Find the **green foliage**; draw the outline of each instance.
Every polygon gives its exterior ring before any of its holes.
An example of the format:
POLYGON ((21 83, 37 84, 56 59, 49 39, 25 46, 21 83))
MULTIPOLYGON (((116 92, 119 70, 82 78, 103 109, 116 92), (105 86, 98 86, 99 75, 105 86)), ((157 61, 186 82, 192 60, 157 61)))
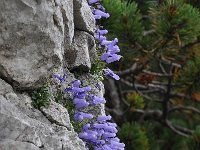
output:
POLYGON ((59 89, 55 95, 54 94, 54 98, 55 102, 60 103, 62 101, 63 97, 63 92, 59 89))
POLYGON ((46 84, 44 85, 38 89, 34 91, 31 95, 32 100, 32 104, 34 108, 39 109, 42 107, 46 107, 46 109, 49 105, 50 98, 50 94, 48 89, 48 85, 46 84))
POLYGON ((141 39, 141 37, 143 33, 144 28, 141 21, 142 20, 141 15, 137 7, 137 4, 135 3, 134 2, 128 5, 127 4, 126 2, 122 2, 121 0, 114 0, 116 1, 110 0, 104 0, 103 3, 103 5, 108 11, 111 16, 105 23, 106 27, 112 35, 112 37, 116 36, 119 37, 120 41, 125 41, 129 40, 132 41, 141 39), (119 36, 120 34, 120 38, 119 36), (128 40, 127 38, 128 36, 128 40))
POLYGON ((195 8, 188 4, 183 3, 182 0, 168 0, 162 5, 156 5, 154 2, 154 5, 150 10, 153 22, 153 26, 155 29, 158 36, 168 40, 176 40, 179 45, 184 44, 182 45, 187 44, 195 40, 200 34, 200 25, 199 27, 200 21, 200 16, 199 11, 195 8))
POLYGON ((67 109, 69 114, 70 120, 71 123, 74 128, 74 130, 78 133, 80 133, 82 129, 83 125, 81 122, 75 122, 74 119, 75 110, 75 106, 72 101, 73 100, 68 100, 66 104, 65 105, 66 110, 67 109))
POLYGON ((192 7, 195 7, 200 8, 200 1, 198 0, 185 0, 186 2, 192 5, 194 6, 192 7))
POLYGON ((166 128, 165 128, 160 124, 155 122, 153 123, 145 121, 143 125, 142 125, 146 132, 146 135, 149 141, 149 149, 152 150, 159 150, 163 149, 168 150, 197 150, 198 148, 194 141, 192 137, 187 138, 174 134, 170 129, 166 128), (155 134, 156 133, 158 134, 155 134))
POLYGON ((186 82, 187 83, 190 85, 190 90, 196 91, 200 91, 200 57, 195 57, 193 60, 189 60, 184 67, 184 68, 180 73, 180 75, 178 81, 180 83, 186 82), (184 77, 183 75, 184 73, 184 77))
MULTIPOLYGON (((120 77, 124 80, 116 86, 121 93, 120 98, 124 99, 128 102, 127 107, 122 104, 121 110, 127 110, 126 115, 120 118, 116 114, 116 119, 120 122, 125 122, 122 126, 119 134, 121 138, 126 145, 126 149, 135 150, 145 149, 154 150, 195 150, 200 149, 199 127, 198 126, 200 122, 199 115, 191 110, 181 110, 169 111, 175 107, 193 107, 200 110, 200 45, 198 44, 200 40, 200 19, 199 8, 200 1, 194 0, 147 0, 143 1, 139 0, 103 0, 106 10, 111 14, 111 18, 106 23, 102 22, 103 27, 109 30, 108 37, 112 38, 116 36, 119 40, 119 44, 121 53, 124 57, 123 61, 119 62, 117 66, 111 66, 112 70, 117 70, 122 72, 127 69, 131 69, 131 66, 136 62, 144 66, 144 70, 140 71, 136 69, 133 74, 123 75, 120 77), (162 114, 165 103, 163 103, 168 86, 168 77, 164 76, 168 74, 172 74, 172 81, 169 99, 167 105, 168 112, 166 118, 174 125, 184 129, 184 128, 192 130, 196 129, 192 137, 183 137, 175 133, 164 123, 165 119, 155 117, 141 112, 148 110, 152 111, 159 110, 162 114), (144 109, 139 112, 135 109, 144 109), (146 34, 149 31, 153 31, 152 33, 146 34), (144 73, 147 69, 149 73, 144 73), (153 74, 148 78, 148 74, 153 74), (145 78, 140 78, 143 74, 145 78), (134 121, 138 123, 130 123, 128 123, 134 121), (149 63, 145 64, 146 60, 149 63), (129 84, 132 83, 133 87, 129 84)), ((109 98, 113 99, 108 93, 109 98)), ((110 104, 111 108, 115 108, 110 104)))
POLYGON ((199 140, 200 143, 200 126, 199 124, 196 128, 194 134, 193 132, 193 136, 199 140))
POLYGON ((124 123, 122 126, 122 127, 119 132, 119 138, 124 142, 126 146, 126 150, 147 150, 149 149, 149 145, 148 138, 146 136, 145 131, 143 131, 139 124, 135 123, 124 123))
POLYGON ((144 101, 143 97, 137 93, 135 92, 131 92, 133 93, 129 93, 127 96, 127 100, 130 104, 132 107, 131 108, 134 112, 134 109, 143 109, 145 104, 144 101))
MULTIPOLYGON (((102 70, 105 69, 106 64, 104 63, 106 62, 101 61, 99 56, 100 56, 100 53, 98 57, 97 57, 94 64, 93 63, 90 71, 91 74, 96 75, 97 75, 98 78, 101 82, 103 79, 103 74, 102 70)), ((99 51, 98 49, 97 51, 99 51)))
MULTIPOLYGON (((125 59, 121 59, 124 63, 129 64, 134 61, 134 56, 135 56, 141 53, 138 51, 133 50, 134 44, 134 42, 137 42, 144 41, 144 39, 142 40, 143 33, 144 31, 144 27, 142 21, 142 15, 141 15, 139 10, 137 4, 134 2, 128 5, 127 6, 127 2, 119 0, 103 0, 103 5, 111 16, 111 17, 106 20, 106 22, 102 22, 102 25, 110 32, 107 36, 109 40, 111 40, 116 37, 118 38, 120 42, 119 42, 118 46, 120 47, 121 51, 122 52, 125 59)), ((115 63, 115 66, 112 66, 118 68, 122 68, 125 66, 121 63, 119 67, 119 65, 115 63)), ((128 65, 125 67, 129 67, 128 65)))

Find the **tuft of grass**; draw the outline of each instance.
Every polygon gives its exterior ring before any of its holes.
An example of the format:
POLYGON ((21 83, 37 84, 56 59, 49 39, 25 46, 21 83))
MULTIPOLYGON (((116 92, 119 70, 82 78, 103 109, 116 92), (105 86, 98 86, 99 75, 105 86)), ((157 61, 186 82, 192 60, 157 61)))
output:
POLYGON ((31 94, 32 102, 32 106, 37 109, 40 109, 42 107, 48 108, 50 100, 50 94, 48 89, 48 85, 46 84, 44 85, 38 89, 32 92, 34 93, 31 94))

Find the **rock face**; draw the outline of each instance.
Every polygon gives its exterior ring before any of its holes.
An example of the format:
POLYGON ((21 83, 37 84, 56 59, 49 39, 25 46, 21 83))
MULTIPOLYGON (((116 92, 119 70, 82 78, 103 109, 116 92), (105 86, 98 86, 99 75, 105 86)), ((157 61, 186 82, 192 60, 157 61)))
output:
POLYGON ((82 67, 88 71, 91 66, 90 58, 93 59, 89 54, 95 53, 94 44, 94 38, 91 36, 95 29, 95 21, 86 0, 12 0, 1 0, 0 3, 0 77, 5 79, 14 86, 20 89, 34 88, 41 85, 43 80, 53 68, 59 67, 63 65, 68 66, 71 70, 75 67, 82 67), (85 32, 79 32, 80 30, 85 32), (82 48, 80 51, 80 45, 82 48))
MULTIPOLYGON (((66 71, 70 77, 67 80, 68 83, 74 80, 74 74, 69 71, 77 69, 85 71, 78 76, 86 85, 93 84, 89 81, 98 82, 94 77, 88 73, 96 57, 95 44, 93 35, 95 30, 95 21, 86 0, 0 0, 0 150, 85 150, 83 141, 79 139, 70 122, 68 111, 65 107, 51 100, 49 108, 42 108, 39 110, 32 107, 32 100, 30 94, 32 91, 42 86, 48 77, 55 72, 61 74, 66 71)), ((103 95, 103 85, 101 90, 97 89, 93 91, 96 94, 103 95)), ((103 106, 98 108, 98 113, 104 113, 103 106)))

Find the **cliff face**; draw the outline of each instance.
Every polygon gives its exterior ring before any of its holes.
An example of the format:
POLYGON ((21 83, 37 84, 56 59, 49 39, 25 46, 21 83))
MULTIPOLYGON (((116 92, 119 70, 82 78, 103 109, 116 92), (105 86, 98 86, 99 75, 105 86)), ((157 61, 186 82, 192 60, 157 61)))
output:
MULTIPOLYGON (((102 95, 104 91, 95 88, 94 84, 98 82, 95 77, 88 73, 95 58, 96 53, 95 42, 93 36, 95 28, 95 21, 86 0, 0 0, 0 150, 78 150, 84 149, 84 145, 75 132, 70 122, 69 115, 67 109, 52 100, 50 104, 49 108, 43 108, 39 110, 32 107, 30 93, 37 88, 42 86, 47 78, 53 73, 62 74, 65 72, 68 74, 67 83, 75 80, 73 70, 81 70, 78 78, 86 85, 91 84, 93 88, 93 92, 98 95, 102 95)), ((104 113, 102 108, 99 108, 97 113, 104 113)))

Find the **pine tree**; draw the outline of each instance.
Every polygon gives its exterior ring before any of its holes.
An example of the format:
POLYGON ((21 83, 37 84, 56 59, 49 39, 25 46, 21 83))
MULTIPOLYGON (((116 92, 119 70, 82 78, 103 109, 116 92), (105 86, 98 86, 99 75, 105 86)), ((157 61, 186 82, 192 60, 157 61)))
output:
POLYGON ((109 85, 107 91, 112 91, 105 94, 112 101, 113 92, 115 96, 114 102, 109 104, 109 112, 115 115, 115 119, 122 125, 120 135, 125 142, 129 142, 127 149, 135 149, 139 150, 144 148, 140 147, 138 143, 142 143, 146 145, 145 149, 157 150, 161 149, 170 150, 168 149, 195 150, 200 149, 200 136, 199 131, 200 117, 200 10, 200 1, 194 0, 148 0, 144 1, 136 0, 103 0, 103 4, 111 17, 106 23, 102 22, 102 25, 110 31, 107 37, 118 37, 121 52, 124 57, 123 60, 114 66, 110 66, 122 77, 121 82, 114 85, 108 84, 112 81, 105 81, 105 85, 109 85), (131 140, 127 138, 128 131, 136 133, 131 140))

